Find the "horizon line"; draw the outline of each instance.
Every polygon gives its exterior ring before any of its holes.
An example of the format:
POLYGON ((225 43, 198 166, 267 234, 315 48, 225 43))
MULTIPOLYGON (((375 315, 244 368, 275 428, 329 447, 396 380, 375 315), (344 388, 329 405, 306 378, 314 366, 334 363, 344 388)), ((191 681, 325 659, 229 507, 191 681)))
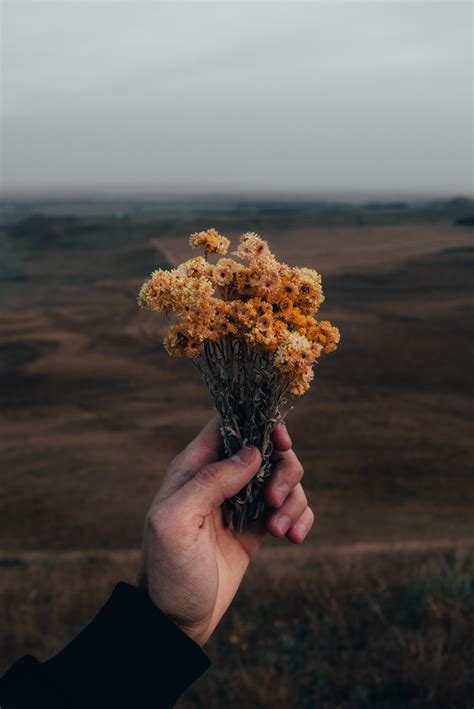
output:
POLYGON ((360 203, 373 200, 398 201, 473 199, 474 193, 453 190, 441 191, 430 190, 376 189, 352 189, 348 188, 317 190, 250 189, 186 188, 147 186, 134 187, 116 186, 105 186, 49 187, 0 188, 0 202, 11 201, 42 200, 111 200, 123 199, 146 200, 195 200, 199 199, 212 200, 248 200, 269 199, 315 201, 346 202, 360 203))

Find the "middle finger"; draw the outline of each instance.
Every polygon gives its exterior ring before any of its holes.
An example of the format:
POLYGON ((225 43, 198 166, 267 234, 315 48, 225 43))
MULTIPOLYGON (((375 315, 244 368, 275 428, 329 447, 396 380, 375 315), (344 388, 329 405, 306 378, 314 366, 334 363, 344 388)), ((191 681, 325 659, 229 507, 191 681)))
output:
POLYGON ((302 479, 304 471, 302 466, 294 451, 291 449, 284 452, 279 452, 273 465, 272 473, 265 484, 264 491, 265 499, 270 506, 277 508, 281 506, 290 493, 302 479))

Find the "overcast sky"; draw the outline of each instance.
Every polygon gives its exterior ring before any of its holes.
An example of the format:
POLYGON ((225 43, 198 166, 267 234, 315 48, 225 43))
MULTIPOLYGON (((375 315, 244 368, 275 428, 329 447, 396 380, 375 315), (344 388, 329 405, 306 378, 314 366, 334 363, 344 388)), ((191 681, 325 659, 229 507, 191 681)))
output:
POLYGON ((2 184, 3 190, 125 188, 137 189, 305 192, 309 193, 386 191, 455 194, 472 192, 472 119, 472 3, 430 0, 326 2, 157 2, 2 0, 2 99, 1 112, 2 184))

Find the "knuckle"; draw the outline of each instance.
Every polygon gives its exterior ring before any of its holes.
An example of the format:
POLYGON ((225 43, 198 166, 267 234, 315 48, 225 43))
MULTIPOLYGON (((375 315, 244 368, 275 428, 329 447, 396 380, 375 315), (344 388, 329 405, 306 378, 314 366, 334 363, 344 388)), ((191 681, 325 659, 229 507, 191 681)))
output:
POLYGON ((304 469, 302 465, 298 460, 295 466, 295 475, 298 481, 301 481, 304 475, 304 469))
POLYGON ((302 486, 300 484, 299 488, 298 493, 300 505, 305 507, 305 509, 308 505, 308 502, 306 494, 302 486))
POLYGON ((173 532, 173 521, 174 517, 171 510, 167 507, 158 504, 149 510, 148 515, 147 513, 145 524, 148 535, 149 534, 156 539, 163 539, 173 532))
POLYGON ((227 496, 226 487, 226 483, 222 467, 217 464, 211 463, 200 470, 194 479, 196 484, 204 491, 205 496, 214 500, 218 500, 219 504, 225 500, 227 496))
POLYGON ((195 478, 198 484, 205 485, 203 486, 215 485, 220 478, 219 471, 219 467, 215 464, 209 464, 203 468, 199 471, 195 478))
POLYGON ((285 466, 280 462, 276 462, 272 467, 272 474, 266 482, 268 483, 273 482, 278 483, 282 482, 286 478, 287 470, 285 466))
POLYGON ((278 464, 274 467, 272 479, 279 483, 283 481, 289 483, 292 488, 303 479, 304 471, 302 464, 297 460, 278 464))

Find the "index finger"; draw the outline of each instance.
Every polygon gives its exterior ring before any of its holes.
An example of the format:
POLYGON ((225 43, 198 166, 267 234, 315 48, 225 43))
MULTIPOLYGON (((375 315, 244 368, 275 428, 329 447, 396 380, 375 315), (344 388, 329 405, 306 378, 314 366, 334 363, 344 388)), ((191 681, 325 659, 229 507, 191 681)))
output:
POLYGON ((275 427, 272 433, 272 440, 274 448, 274 451, 285 452, 291 449, 292 445, 292 441, 286 426, 283 422, 279 422, 275 427))
POLYGON ((221 432, 221 425, 219 417, 214 416, 198 434, 172 462, 169 466, 161 487, 161 493, 170 494, 181 487, 202 468, 221 459, 224 451, 223 440, 221 432))

